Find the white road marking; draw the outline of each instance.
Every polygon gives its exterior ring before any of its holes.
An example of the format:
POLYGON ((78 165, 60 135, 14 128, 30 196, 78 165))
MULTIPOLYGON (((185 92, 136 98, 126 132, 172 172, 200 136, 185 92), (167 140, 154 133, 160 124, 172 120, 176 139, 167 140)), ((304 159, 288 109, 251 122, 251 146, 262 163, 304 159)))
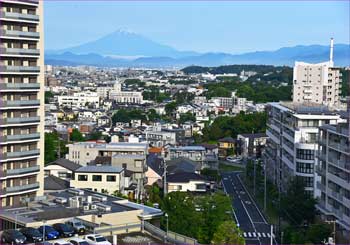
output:
POLYGON ((257 236, 255 232, 252 233, 254 238, 255 237, 257 236))
POLYGON ((243 232, 243 236, 246 237, 247 237, 247 233, 245 232, 243 232))
POLYGON ((267 233, 267 235, 270 239, 271 236, 270 233, 267 233))
POLYGON ((265 239, 266 235, 265 232, 264 234, 263 232, 262 235, 265 239))
POLYGON ((261 233, 259 232, 257 233, 258 237, 261 237, 261 233))
POLYGON ((253 235, 249 232, 248 231, 248 236, 251 237, 253 235))

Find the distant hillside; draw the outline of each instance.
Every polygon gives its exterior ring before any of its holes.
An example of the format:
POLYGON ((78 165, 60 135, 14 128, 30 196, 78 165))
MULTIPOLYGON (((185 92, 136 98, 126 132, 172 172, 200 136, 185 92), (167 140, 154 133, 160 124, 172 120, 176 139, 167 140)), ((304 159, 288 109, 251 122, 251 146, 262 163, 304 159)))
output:
MULTIPOLYGON (((168 47, 160 48, 155 51, 155 49, 150 49, 145 46, 135 47, 137 41, 133 45, 126 43, 127 39, 122 42, 116 42, 112 45, 107 42, 101 42, 106 44, 95 47, 92 43, 69 49, 71 52, 58 53, 46 52, 46 64, 55 64, 68 65, 72 64, 83 65, 108 66, 130 67, 165 68, 181 68, 194 65, 210 67, 217 66, 237 64, 247 64, 285 66, 293 66, 295 61, 301 61, 313 63, 323 62, 329 60, 329 47, 320 45, 300 46, 281 48, 275 51, 259 51, 236 55, 223 53, 212 53, 198 54, 194 55, 189 52, 180 52, 168 47), (143 49, 143 55, 150 57, 142 57, 133 59, 113 58, 117 55, 134 55, 139 54, 143 49), (77 54, 83 51, 91 50, 83 54, 77 54), (105 55, 109 53, 114 55, 105 55)), ((346 44, 336 44, 334 47, 334 61, 336 66, 350 66, 350 46, 346 44)))

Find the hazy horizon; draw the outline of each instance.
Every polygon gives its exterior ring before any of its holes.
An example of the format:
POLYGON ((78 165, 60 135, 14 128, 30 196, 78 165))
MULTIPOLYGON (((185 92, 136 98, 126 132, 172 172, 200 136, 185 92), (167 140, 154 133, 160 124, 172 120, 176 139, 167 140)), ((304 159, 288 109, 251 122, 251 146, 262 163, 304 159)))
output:
POLYGON ((254 51, 267 50, 276 50, 282 47, 289 47, 299 45, 310 45, 315 44, 328 45, 330 36, 334 38, 336 43, 350 43, 349 18, 348 10, 350 6, 349 1, 275 2, 277 1, 261 2, 250 1, 246 2, 233 1, 229 2, 206 2, 196 1, 192 2, 174 1, 163 2, 157 1, 150 2, 146 1, 133 2, 117 1, 90 2, 74 1, 65 2, 59 1, 45 1, 45 46, 46 50, 63 49, 89 42, 100 38, 119 29, 132 31, 156 42, 181 50, 201 52, 223 52, 235 54, 254 51))

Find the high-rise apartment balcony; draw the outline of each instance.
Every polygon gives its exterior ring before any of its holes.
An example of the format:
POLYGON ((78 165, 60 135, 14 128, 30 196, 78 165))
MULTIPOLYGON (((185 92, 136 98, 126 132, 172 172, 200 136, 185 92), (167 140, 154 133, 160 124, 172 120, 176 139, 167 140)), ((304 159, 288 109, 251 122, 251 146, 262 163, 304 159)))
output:
POLYGON ((12 12, 8 12, 0 11, 0 19, 7 19, 20 20, 33 21, 38 22, 39 20, 39 16, 37 15, 29 14, 25 14, 12 12))
POLYGON ((325 193, 326 192, 326 188, 325 185, 320 182, 317 182, 316 185, 317 189, 318 189, 325 193))
POLYGON ((30 140, 39 139, 40 137, 40 133, 30 133, 32 134, 28 134, 12 135, 0 136, 0 143, 5 143, 9 142, 10 143, 16 141, 21 141, 30 140))
POLYGON ((14 118, 0 118, 0 124, 1 126, 17 124, 40 123, 40 117, 16 117, 14 118))
POLYGON ((6 175, 9 176, 14 176, 21 175, 25 174, 36 173, 40 171, 40 166, 38 165, 34 166, 25 168, 14 169, 10 169, 6 170, 6 175))
POLYGON ((8 159, 17 158, 28 157, 38 155, 40 154, 40 150, 39 149, 35 149, 35 150, 22 151, 12 152, 7 152, 3 154, 3 157, 8 159))
POLYGON ((333 165, 337 166, 346 170, 348 170, 349 173, 350 171, 350 162, 348 157, 348 159, 344 158, 338 159, 336 157, 330 156, 328 158, 329 163, 333 165))
POLYGON ((39 123, 40 121, 40 117, 26 117, 20 118, 22 117, 17 117, 15 118, 6 118, 0 119, 0 125, 7 125, 17 124, 34 123, 39 123))
POLYGON ((3 194, 7 194, 19 192, 28 191, 33 190, 34 191, 40 187, 40 184, 37 182, 35 182, 35 183, 23 185, 17 186, 6 187, 2 192, 3 194))
POLYGON ((39 56, 40 54, 40 50, 38 49, 33 49, 15 48, 0 48, 0 56, 19 56, 23 57, 28 56, 39 56))
POLYGON ((39 32, 35 32, 11 30, 7 30, 1 29, 0 32, 0 37, 6 38, 23 38, 38 39, 40 38, 40 34, 39 32))
POLYGON ((38 83, 0 83, 0 91, 5 91, 3 92, 10 91, 16 91, 33 90, 39 90, 40 88, 40 84, 38 83))
POLYGON ((39 0, 2 0, 2 2, 4 2, 14 4, 21 4, 26 5, 37 6, 39 4, 39 0))
POLYGON ((2 101, 0 100, 1 109, 9 109, 19 107, 36 107, 40 105, 40 100, 15 100, 9 101, 11 100, 2 101))
POLYGON ((22 72, 39 73, 40 71, 40 67, 38 66, 6 66, 2 65, 1 67, 0 65, 0 73, 4 72, 9 73, 14 72, 12 73, 22 72))

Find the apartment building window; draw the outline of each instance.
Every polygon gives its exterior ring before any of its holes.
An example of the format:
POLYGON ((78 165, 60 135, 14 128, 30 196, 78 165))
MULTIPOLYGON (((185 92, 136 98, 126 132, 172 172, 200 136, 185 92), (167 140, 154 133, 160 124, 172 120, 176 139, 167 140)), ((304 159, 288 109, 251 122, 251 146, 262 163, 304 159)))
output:
POLYGON ((100 182, 102 181, 102 175, 93 175, 92 178, 93 181, 100 182))
POLYGON ((313 165, 309 163, 297 162, 297 164, 296 171, 300 173, 311 173, 309 174, 313 173, 313 165))
POLYGON ((116 176, 112 175, 107 175, 107 182, 116 182, 116 176))
POLYGON ((301 177, 303 182, 306 188, 307 187, 313 187, 314 184, 313 181, 314 180, 313 177, 301 177))
POLYGON ((78 180, 81 181, 88 181, 88 176, 86 175, 78 175, 78 180))
POLYGON ((297 157, 298 159, 307 160, 314 160, 314 150, 302 149, 297 149, 297 157))

